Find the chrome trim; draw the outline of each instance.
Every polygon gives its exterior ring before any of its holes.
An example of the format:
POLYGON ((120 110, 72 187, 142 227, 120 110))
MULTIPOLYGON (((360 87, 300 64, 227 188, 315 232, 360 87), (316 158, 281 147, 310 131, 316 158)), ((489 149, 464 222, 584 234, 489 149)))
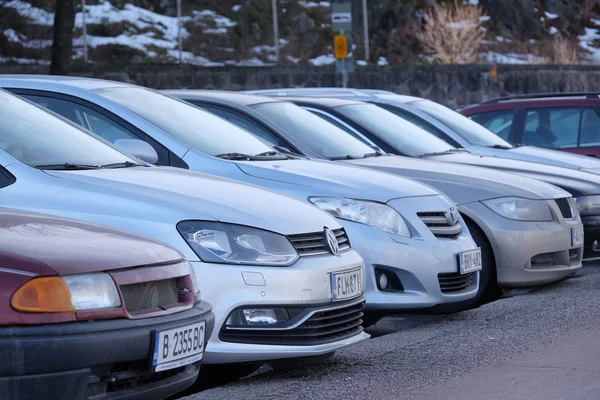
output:
MULTIPOLYGON (((291 330, 296 328, 305 322, 311 317, 315 314, 321 312, 333 311, 344 308, 349 307, 365 302, 363 295, 365 293, 361 293, 356 301, 346 304, 335 307, 331 307, 315 310, 312 311, 299 321, 293 325, 288 327, 282 328, 272 328, 250 327, 246 328, 238 327, 228 327, 224 324, 224 328, 228 330, 249 331, 282 331, 291 330)), ((257 306, 255 307, 249 305, 248 308, 266 308, 264 307, 257 306)))
POLYGON ((39 274, 29 272, 12 269, 6 268, 0 268, 0 272, 2 272, 20 275, 33 277, 38 275, 39 274))

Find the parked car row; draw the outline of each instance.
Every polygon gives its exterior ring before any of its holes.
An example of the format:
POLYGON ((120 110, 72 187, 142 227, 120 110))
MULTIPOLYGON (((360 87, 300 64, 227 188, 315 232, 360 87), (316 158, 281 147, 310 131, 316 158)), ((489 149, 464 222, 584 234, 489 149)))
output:
POLYGON ((595 258, 597 229, 593 223, 600 210, 595 201, 600 192, 600 161, 543 149, 517 151, 477 124, 442 106, 428 101, 381 92, 340 89, 283 89, 257 94, 186 90, 161 92, 125 83, 74 77, 3 75, 0 79, 0 229, 1 286, 0 350, 15 362, 0 369, 0 392, 16 398, 164 398, 221 379, 247 375, 267 362, 274 367, 314 362, 370 338, 362 329, 386 315, 403 310, 459 312, 496 299, 503 288, 545 284, 569 277, 581 267, 583 258, 595 258))

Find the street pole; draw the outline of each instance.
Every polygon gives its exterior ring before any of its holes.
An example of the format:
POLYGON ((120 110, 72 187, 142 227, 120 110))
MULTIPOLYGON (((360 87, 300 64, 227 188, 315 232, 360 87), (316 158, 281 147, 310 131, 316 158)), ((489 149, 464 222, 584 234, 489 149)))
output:
POLYGON ((181 30, 182 26, 181 20, 182 16, 182 5, 181 0, 177 0, 177 13, 178 33, 178 37, 179 59, 179 63, 183 62, 182 61, 182 34, 181 30))
POLYGON ((279 48, 279 42, 278 23, 277 0, 272 0, 272 10, 273 28, 274 40, 275 52, 276 62, 278 65, 280 61, 279 48))
POLYGON ((370 56, 369 32, 368 23, 368 21, 367 0, 362 0, 363 16, 363 29, 364 41, 365 57, 365 61, 369 62, 370 56))
POLYGON ((87 37, 86 16, 86 4, 85 0, 81 0, 82 14, 83 43, 84 53, 84 61, 86 65, 88 62, 88 58, 87 37))

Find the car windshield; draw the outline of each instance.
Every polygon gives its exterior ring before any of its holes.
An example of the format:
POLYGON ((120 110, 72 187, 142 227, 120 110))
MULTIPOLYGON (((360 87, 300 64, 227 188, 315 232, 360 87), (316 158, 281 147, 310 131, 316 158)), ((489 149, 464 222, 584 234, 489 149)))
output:
POLYGON ((108 145, 99 139, 43 109, 25 100, 0 90, 0 148, 22 162, 33 167, 55 169, 78 169, 77 165, 83 168, 91 168, 106 165, 129 163, 137 164, 134 160, 108 145))
POLYGON ((251 134, 215 115, 199 108, 148 89, 136 87, 123 87, 97 90, 99 94, 127 108, 187 145, 203 153, 213 156, 228 154, 240 154, 255 155, 273 151, 273 149, 251 134))
POLYGON ((460 114, 440 104, 427 100, 415 101, 409 104, 428 114, 456 132, 470 144, 488 147, 495 147, 511 149, 512 145, 499 137, 495 134, 479 124, 460 114))
POLYGON ((374 149, 348 134, 339 128, 308 111, 294 104, 285 102, 262 103, 253 107, 257 111, 287 131, 308 148, 323 157, 328 158, 361 158, 368 154, 373 153, 374 149))
POLYGON ((373 104, 354 104, 336 108, 340 113, 363 126, 402 154, 413 157, 418 157, 426 154, 450 152, 456 149, 444 141, 438 138, 415 125, 373 104))

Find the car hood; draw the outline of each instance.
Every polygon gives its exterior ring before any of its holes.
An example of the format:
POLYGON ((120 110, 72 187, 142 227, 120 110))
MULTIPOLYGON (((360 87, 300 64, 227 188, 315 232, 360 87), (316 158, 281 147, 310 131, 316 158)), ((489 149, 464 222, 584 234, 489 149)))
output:
POLYGON ((540 162, 569 168, 588 170, 600 169, 600 160, 591 157, 555 150, 531 146, 524 146, 502 151, 521 155, 525 155, 532 158, 524 161, 540 162))
POLYGON ((245 173, 251 176, 281 182, 288 182, 307 187, 308 196, 311 196, 309 188, 313 188, 319 191, 326 191, 341 197, 387 202, 393 199, 409 197, 439 195, 437 191, 420 183, 407 179, 362 168, 355 168, 335 162, 311 160, 285 160, 281 161, 237 162, 238 167, 245 173))
POLYGON ((159 242, 126 232, 99 225, 53 216, 1 208, 0 213, 0 264, 38 275, 63 275, 104 271, 170 262, 180 260, 183 256, 173 248, 159 242))
POLYGON ((600 175, 593 174, 578 170, 570 169, 549 165, 495 157, 490 157, 478 156, 468 153, 461 152, 428 157, 431 160, 458 163, 484 167, 513 173, 543 181, 555 185, 568 191, 575 197, 585 195, 591 195, 600 194, 600 175))
MULTIPOLYGON (((122 211, 133 205, 146 204, 149 213, 167 213, 175 214, 176 223, 184 219, 213 220, 256 227, 288 235, 292 234, 321 231, 325 225, 335 230, 339 225, 334 218, 312 206, 289 197, 254 186, 220 177, 168 167, 136 167, 117 169, 76 171, 44 171, 49 175, 80 184, 77 189, 96 192, 113 197, 114 207, 120 206, 122 211)), ((85 204, 80 205, 85 208, 85 204)))
POLYGON ((457 204, 462 204, 494 198, 509 196, 514 196, 531 199, 549 199, 569 196, 565 191, 548 184, 516 175, 495 171, 488 169, 456 164, 451 164, 398 156, 390 156, 347 161, 353 164, 369 167, 415 179, 432 186, 444 193, 457 204))

